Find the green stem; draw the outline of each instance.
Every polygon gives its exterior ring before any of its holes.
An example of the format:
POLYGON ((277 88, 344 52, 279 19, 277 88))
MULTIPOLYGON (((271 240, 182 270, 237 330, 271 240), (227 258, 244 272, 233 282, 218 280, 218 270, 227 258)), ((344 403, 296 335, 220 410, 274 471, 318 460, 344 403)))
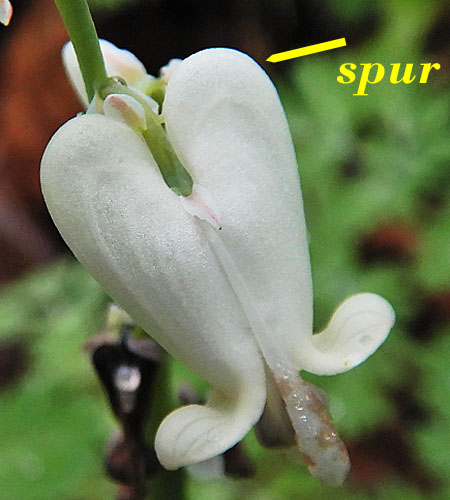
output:
POLYGON ((178 195, 183 196, 188 196, 192 193, 193 181, 190 175, 181 163, 167 137, 167 135, 157 116, 140 96, 130 88, 111 77, 109 83, 102 88, 99 93, 100 97, 104 99, 110 94, 116 93, 130 95, 142 105, 146 114, 147 129, 142 134, 153 156, 167 185, 178 195))
POLYGON ((62 18, 75 50, 85 85, 89 102, 93 99, 95 92, 105 84, 107 77, 105 66, 94 24, 86 0, 54 0, 62 18))
MULTIPOLYGON (((171 396, 171 387, 172 385, 170 361, 166 358, 158 369, 157 376, 154 386, 154 396, 151 405, 152 410, 146 428, 146 439, 148 443, 153 443, 155 438, 156 432, 163 418, 173 410, 176 406, 171 396)), ((153 499, 168 500, 183 500, 185 496, 186 473, 184 469, 179 469, 175 471, 168 471, 162 468, 155 477, 147 481, 147 489, 151 494, 153 499)))
MULTIPOLYGON (((95 27, 86 0, 54 0, 62 18, 75 50, 85 85, 89 102, 93 99, 96 91, 104 100, 110 93, 119 93, 131 95, 142 104, 146 112, 147 130, 143 131, 143 136, 146 141, 167 185, 177 194, 183 196, 189 196, 192 192, 193 182, 190 175, 181 163, 168 140, 167 136, 156 115, 138 95, 125 85, 108 78, 95 27)), ((164 90, 161 84, 156 84, 148 91, 156 97, 160 107, 164 96, 164 90)))
POLYGON ((160 79, 154 79, 148 86, 145 90, 145 93, 158 103, 161 113, 162 106, 165 96, 165 86, 160 79))

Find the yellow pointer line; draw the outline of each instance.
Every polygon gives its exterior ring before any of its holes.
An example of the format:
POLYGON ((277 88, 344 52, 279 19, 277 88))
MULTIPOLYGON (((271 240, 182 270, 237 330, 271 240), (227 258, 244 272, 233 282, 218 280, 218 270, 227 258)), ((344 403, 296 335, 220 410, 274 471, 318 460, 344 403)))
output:
POLYGON ((316 53, 334 49, 346 46, 346 42, 345 38, 341 38, 334 40, 330 41, 312 45, 292 50, 274 54, 272 54, 269 58, 265 59, 269 62, 275 63, 316 53))

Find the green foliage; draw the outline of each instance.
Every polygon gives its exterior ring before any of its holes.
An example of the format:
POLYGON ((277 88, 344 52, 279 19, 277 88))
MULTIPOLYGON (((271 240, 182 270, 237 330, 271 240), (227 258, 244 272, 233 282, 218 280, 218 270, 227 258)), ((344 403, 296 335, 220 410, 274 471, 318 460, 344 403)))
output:
MULTIPOLYGON (((336 84, 336 77, 343 62, 383 62, 388 68, 395 52, 384 50, 388 39, 396 44, 397 40, 384 31, 379 38, 357 51, 306 59, 298 62, 293 73, 294 90, 286 85, 282 94, 298 154, 308 224, 315 290, 315 313, 317 330, 321 330, 337 302, 359 290, 378 292, 390 300, 397 314, 397 324, 386 343, 375 356, 351 372, 332 378, 306 377, 327 391, 336 424, 349 442, 400 418, 389 390, 412 385, 410 396, 416 399, 425 416, 421 422, 404 424, 412 456, 434 485, 435 491, 425 494, 402 483, 389 484, 378 490, 376 498, 448 498, 450 483, 446 466, 449 457, 450 381, 448 374, 449 328, 441 328, 428 343, 413 340, 409 327, 422 297, 450 290, 449 166, 450 162, 448 89, 432 83, 425 85, 394 85, 384 82, 370 87, 368 97, 355 97, 356 86, 336 84), (358 257, 358 246, 364 237, 383 223, 401 223, 413 231, 415 243, 409 257, 400 262, 363 264, 358 257), (354 175, 346 177, 343 173, 350 168, 354 175), (411 373, 419 382, 412 382, 411 373)), ((427 21, 434 15, 433 9, 423 12, 424 4, 415 3, 417 8, 409 11, 409 38, 421 41, 427 21)), ((400 51, 408 63, 424 60, 413 44, 406 44, 400 51)), ((400 17, 391 16, 397 7, 384 6, 384 13, 392 23, 403 23, 400 17)), ((322 498, 321 487, 316 486, 310 496, 322 498)), ((358 493, 346 491, 347 498, 359 498, 358 493)), ((325 492, 323 498, 336 498, 335 493, 325 492)))
POLYGON ((102 458, 105 442, 113 426, 112 420, 100 389, 81 350, 84 340, 98 329, 106 302, 104 293, 77 263, 62 263, 57 266, 31 276, 22 282, 5 290, 0 298, 0 339, 24 338, 30 347, 30 363, 20 382, 9 390, 0 394, 0 482, 2 486, 2 497, 9 500, 43 500, 112 498, 112 488, 102 476, 102 458), (85 490, 90 494, 75 497, 74 493, 85 490))

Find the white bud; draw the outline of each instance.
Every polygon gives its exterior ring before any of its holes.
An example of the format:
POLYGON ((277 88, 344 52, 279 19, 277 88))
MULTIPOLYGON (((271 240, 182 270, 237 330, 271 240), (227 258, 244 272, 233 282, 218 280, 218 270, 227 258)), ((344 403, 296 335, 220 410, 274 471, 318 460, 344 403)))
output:
POLYGON ((12 5, 11 4, 9 0, 0 0, 0 21, 3 25, 8 26, 12 17, 13 11, 12 5))

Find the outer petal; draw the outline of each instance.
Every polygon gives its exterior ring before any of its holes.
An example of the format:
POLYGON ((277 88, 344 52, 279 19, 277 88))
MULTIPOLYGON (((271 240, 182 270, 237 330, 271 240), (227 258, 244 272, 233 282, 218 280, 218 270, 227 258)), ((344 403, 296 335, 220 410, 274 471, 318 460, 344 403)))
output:
MULTIPOLYGON (((130 52, 124 49, 120 49, 108 41, 104 40, 100 40, 100 46, 103 55, 108 76, 119 76, 125 79, 128 84, 134 86, 138 86, 140 82, 148 79, 147 71, 142 63, 130 52)), ((82 76, 72 43, 68 42, 64 46, 62 50, 62 58, 66 73, 72 84, 80 100, 86 108, 89 104, 82 76)))
POLYGON ((233 286, 241 291, 241 303, 249 305, 254 320, 249 316, 251 326, 271 333, 281 346, 283 353, 295 367, 320 374, 332 374, 347 370, 361 362, 374 352, 385 339, 394 321, 392 308, 384 299, 372 294, 362 294, 351 299, 339 308, 326 331, 318 336, 312 336, 312 293, 306 230, 295 155, 285 116, 275 89, 267 76, 254 61, 242 53, 228 49, 208 49, 183 60, 168 83, 163 109, 169 138, 182 162, 193 175, 194 181, 208 189, 220 214, 220 244, 233 260, 232 266, 224 265, 233 285, 241 281, 246 287, 233 286))
POLYGON ((263 70, 248 56, 230 49, 209 49, 190 56, 181 63, 169 81, 163 108, 169 138, 183 164, 193 175, 194 181, 207 188, 218 207, 221 217, 220 237, 235 263, 238 271, 246 284, 255 309, 266 327, 281 344, 284 352, 296 363, 304 342, 310 343, 312 323, 312 304, 310 266, 307 244, 307 239, 296 159, 286 119, 275 88, 263 70))
POLYGON ((265 401, 265 385, 263 364, 242 310, 193 217, 184 210, 177 196, 166 186, 143 140, 126 125, 101 115, 86 115, 71 120, 61 128, 51 140, 43 156, 41 176, 44 197, 57 227, 76 256, 107 291, 160 345, 214 386, 213 396, 206 407, 191 406, 172 413, 161 425, 156 442, 157 452, 166 468, 174 468, 203 460, 222 452, 242 438, 260 417, 265 401))

